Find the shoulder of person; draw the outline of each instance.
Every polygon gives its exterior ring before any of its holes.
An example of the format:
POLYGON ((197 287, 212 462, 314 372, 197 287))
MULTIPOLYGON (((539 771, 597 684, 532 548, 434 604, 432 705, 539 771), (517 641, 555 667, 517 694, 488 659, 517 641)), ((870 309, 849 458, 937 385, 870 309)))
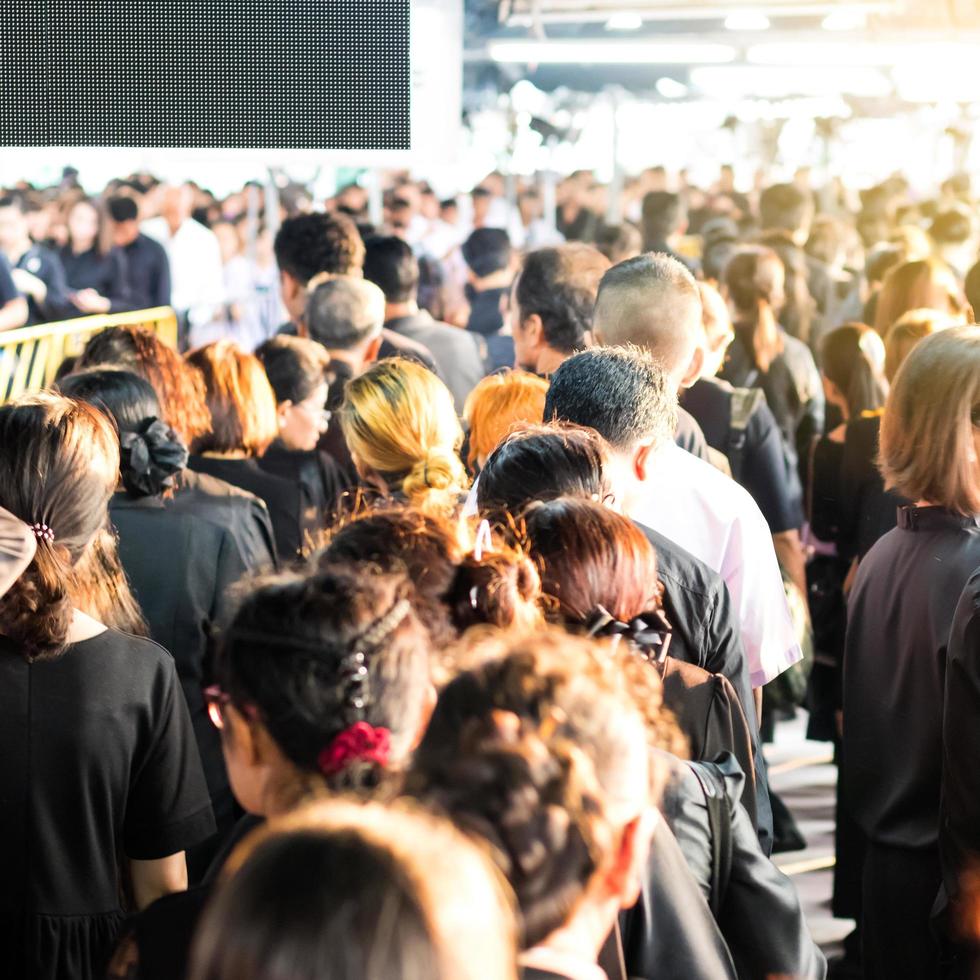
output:
POLYGON ((725 587, 720 575, 698 558, 678 544, 656 531, 638 522, 633 522, 644 533, 656 551, 658 563, 658 575, 684 591, 702 598, 713 598, 725 587))

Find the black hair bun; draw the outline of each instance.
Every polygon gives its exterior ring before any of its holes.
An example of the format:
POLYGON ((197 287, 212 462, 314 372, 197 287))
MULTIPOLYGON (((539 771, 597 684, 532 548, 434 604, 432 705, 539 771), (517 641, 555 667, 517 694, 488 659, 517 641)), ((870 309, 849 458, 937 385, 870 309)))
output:
POLYGON ((188 450, 174 430, 157 418, 147 418, 142 421, 135 431, 120 433, 120 462, 122 482, 127 492, 134 497, 143 497, 159 495, 173 485, 175 475, 185 468, 188 458, 188 450))

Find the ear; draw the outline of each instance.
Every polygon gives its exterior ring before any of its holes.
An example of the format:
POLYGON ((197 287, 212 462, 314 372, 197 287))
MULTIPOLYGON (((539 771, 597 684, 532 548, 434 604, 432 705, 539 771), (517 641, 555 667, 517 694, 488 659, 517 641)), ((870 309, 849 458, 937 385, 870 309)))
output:
POLYGON ((531 314, 521 322, 520 328, 525 340, 526 346, 533 349, 537 349, 544 346, 544 337, 542 320, 538 314, 531 314))
POLYGON ((653 442, 645 442, 640 445, 634 453, 632 461, 633 474, 640 482, 645 481, 650 465, 655 448, 653 442))
POLYGON ((223 713, 226 720, 226 732, 225 737, 234 743, 237 751, 249 766, 257 766, 263 761, 256 730, 251 722, 231 704, 227 704, 224 709, 223 713))
POLYGON ((648 860, 653 832, 659 819, 659 814, 653 807, 647 807, 624 827, 621 833, 619 844, 606 877, 606 882, 610 893, 619 897, 620 907, 624 909, 631 908, 639 897, 648 860))
POLYGON ((278 423, 280 428, 284 427, 287 421, 287 414, 293 406, 292 401, 287 399, 277 405, 277 413, 278 423))
POLYGON ((699 345, 694 351, 685 373, 682 378, 680 385, 683 388, 689 388, 699 379, 704 366, 704 349, 699 345))
POLYGON ((378 358, 383 341, 383 335, 379 333, 379 335, 370 342, 365 349, 364 360, 365 365, 374 363, 378 358))

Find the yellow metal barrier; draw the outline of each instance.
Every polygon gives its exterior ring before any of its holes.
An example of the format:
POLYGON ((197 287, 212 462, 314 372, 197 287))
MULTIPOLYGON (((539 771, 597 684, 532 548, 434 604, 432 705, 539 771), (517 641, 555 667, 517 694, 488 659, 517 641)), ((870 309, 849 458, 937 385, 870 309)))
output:
POLYGON ((87 340, 94 334, 114 326, 142 326, 153 330, 166 342, 173 346, 177 344, 177 318, 170 306, 117 314, 87 316, 65 321, 21 328, 0 333, 0 403, 13 399, 25 392, 37 391, 50 385, 64 358, 80 354, 87 340))

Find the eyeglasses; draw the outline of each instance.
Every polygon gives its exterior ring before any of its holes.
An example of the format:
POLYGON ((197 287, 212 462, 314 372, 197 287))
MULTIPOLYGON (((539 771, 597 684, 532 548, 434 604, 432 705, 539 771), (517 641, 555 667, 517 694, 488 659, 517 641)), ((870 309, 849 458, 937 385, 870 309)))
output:
POLYGON ((224 708, 231 701, 231 697, 217 685, 213 685, 206 688, 203 692, 206 708, 209 719, 215 728, 220 731, 225 727, 224 708))

